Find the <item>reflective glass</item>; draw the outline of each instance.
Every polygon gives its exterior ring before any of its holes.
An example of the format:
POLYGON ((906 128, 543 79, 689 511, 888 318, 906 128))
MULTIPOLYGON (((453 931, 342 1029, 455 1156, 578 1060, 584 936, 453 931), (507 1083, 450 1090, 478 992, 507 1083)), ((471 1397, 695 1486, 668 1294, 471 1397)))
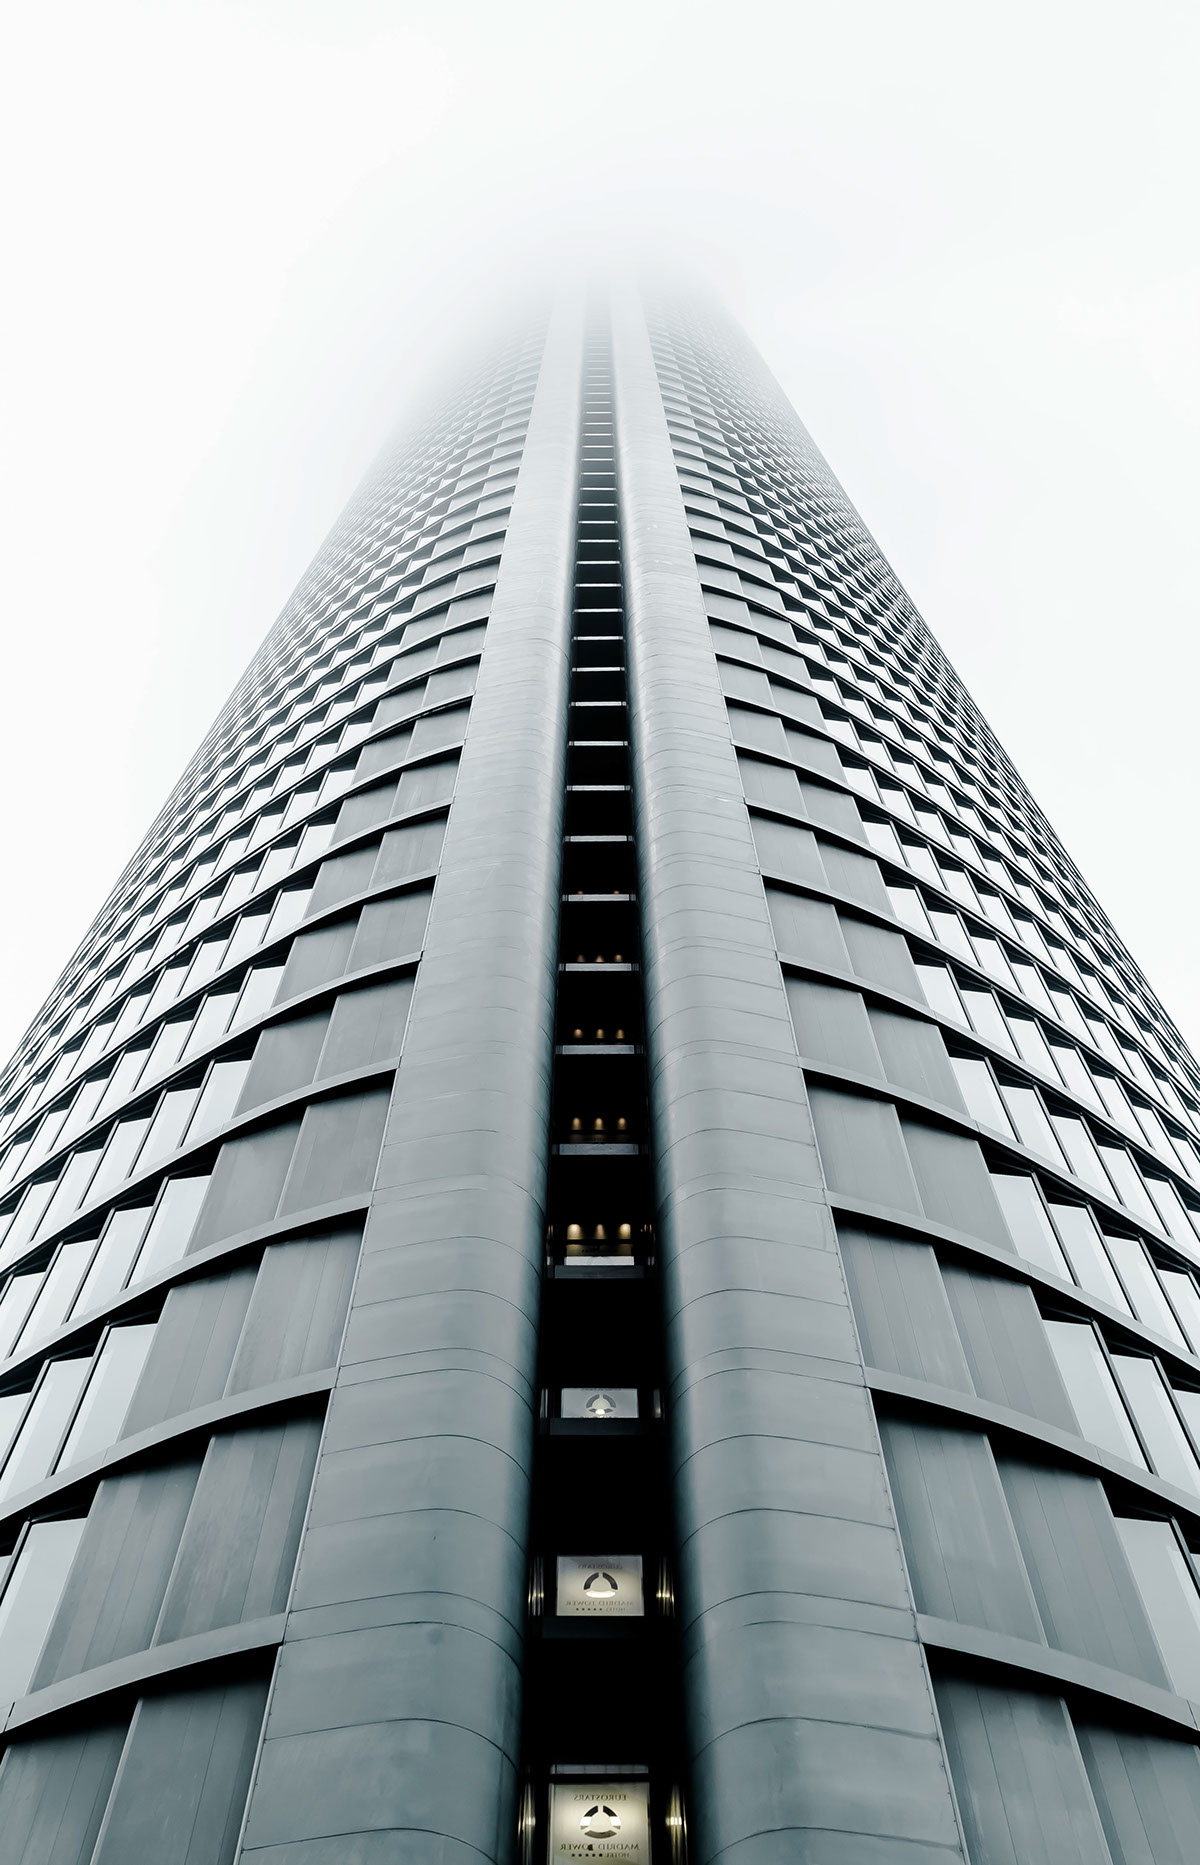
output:
POLYGON ((188 1132, 189 1144, 194 1143, 196 1139, 222 1125, 232 1117, 250 1066, 250 1062, 248 1058, 215 1063, 209 1072, 188 1132))
POLYGON ((978 1059, 951 1055, 950 1060, 962 1096, 969 1113, 982 1124, 1010 1137, 1013 1131, 991 1073, 986 1063, 978 1059))
POLYGON ((119 1208, 112 1212, 102 1236, 100 1245, 76 1300, 74 1312, 82 1315, 104 1305, 123 1287, 145 1231, 150 1215, 150 1205, 119 1208))
POLYGON ((65 1244, 59 1248, 42 1281, 41 1289, 20 1338, 19 1347, 24 1351, 32 1341, 43 1338, 61 1325, 68 1313, 97 1246, 93 1237, 85 1241, 65 1244))
POLYGON ((56 1468, 61 1469, 102 1453, 120 1437, 122 1425, 156 1331, 154 1324, 113 1327, 101 1348, 56 1468))
POLYGON ((1200 1495, 1200 1467, 1186 1437, 1170 1396, 1155 1362, 1145 1357, 1114 1353, 1113 1365, 1157 1472, 1164 1479, 1200 1495))
POLYGON ((1050 1213, 1080 1286, 1121 1311, 1131 1314, 1132 1310, 1123 1288, 1114 1270, 1100 1233, 1088 1207, 1051 1201, 1050 1213))
POLYGON ((38 1483, 46 1477, 90 1368, 90 1358, 52 1361, 46 1367, 0 1477, 0 1497, 6 1497, 38 1483))
POLYGON ((0 1299, 0 1359, 7 1357, 11 1352, 25 1321, 42 1285, 43 1276, 40 1272, 17 1276, 10 1279, 0 1299))
POLYGON ((141 1147, 150 1123, 148 1116, 119 1122, 111 1135, 102 1161, 88 1190, 89 1199, 101 1197, 125 1180, 141 1147))
POLYGON ((1106 1239, 1109 1251, 1125 1286, 1138 1318, 1149 1328, 1186 1350, 1185 1340, 1140 1239, 1110 1233, 1106 1239))
POLYGON ((992 1173, 992 1181, 1018 1254, 1067 1283, 1073 1280, 1070 1269, 1050 1223, 1035 1180, 1029 1176, 992 1173))
POLYGON ((209 1183, 207 1175, 202 1177, 185 1177, 168 1179, 135 1266, 133 1280, 139 1282, 178 1260, 184 1253, 209 1183))
POLYGON ((1047 1320, 1044 1325, 1083 1437, 1091 1442, 1146 1469, 1146 1463, 1114 1379, 1090 1325, 1047 1320))
POLYGON ((1008 1082, 1001 1082, 1001 1093, 1017 1133, 1023 1143, 1033 1151, 1056 1163, 1065 1163, 1042 1102, 1034 1090, 1008 1082))
POLYGON ((56 1611, 85 1526, 85 1517, 33 1523, 13 1565, 0 1602, 0 1701, 9 1702, 25 1694, 35 1670, 38 1658, 56 1611))
POLYGON ((961 1024, 966 1020, 960 996, 949 971, 943 966, 918 963, 916 967, 920 984, 926 1000, 935 1011, 961 1024))
POLYGON ((1142 1600, 1174 1686, 1180 1694, 1200 1701, 1200 1598, 1192 1572, 1169 1522, 1118 1517, 1115 1524, 1139 1587, 1142 1600))
POLYGON ((168 1091, 158 1104, 138 1160, 139 1170, 160 1159, 164 1158, 180 1145, 199 1095, 199 1087, 192 1086, 168 1091))
POLYGON ((1193 1278, 1183 1271, 1169 1270, 1159 1267, 1158 1274, 1191 1346, 1193 1354, 1200 1354, 1200 1293, 1193 1278))

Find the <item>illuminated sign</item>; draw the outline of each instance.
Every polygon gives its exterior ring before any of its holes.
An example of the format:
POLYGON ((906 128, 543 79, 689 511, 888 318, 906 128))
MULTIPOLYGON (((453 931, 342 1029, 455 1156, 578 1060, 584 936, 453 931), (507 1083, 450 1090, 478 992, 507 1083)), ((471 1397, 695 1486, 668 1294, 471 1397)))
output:
POLYGON ((568 1861, 603 1861, 605 1865, 650 1865, 649 1788, 646 1782, 607 1781, 582 1785, 553 1783, 551 1790, 550 1817, 550 1859, 553 1865, 568 1861))
POLYGON ((570 1387, 561 1390, 561 1416, 565 1418, 638 1418, 637 1390, 633 1388, 570 1387))
POLYGON ((556 1613, 560 1616, 642 1616, 644 1612, 642 1584, 642 1560, 640 1556, 560 1556, 557 1561, 556 1613))

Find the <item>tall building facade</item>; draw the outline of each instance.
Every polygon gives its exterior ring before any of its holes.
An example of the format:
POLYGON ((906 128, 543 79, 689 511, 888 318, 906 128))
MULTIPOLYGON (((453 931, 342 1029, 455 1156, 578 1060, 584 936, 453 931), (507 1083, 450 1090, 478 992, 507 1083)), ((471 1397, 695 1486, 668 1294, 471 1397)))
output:
POLYGON ((429 419, 383 460, 323 548, 16 1053, 0 1092, 0 1865, 711 1865, 1195 1865, 1200 1834, 1200 1071, 808 437, 742 336, 714 309, 626 283, 562 293, 508 325, 429 419))

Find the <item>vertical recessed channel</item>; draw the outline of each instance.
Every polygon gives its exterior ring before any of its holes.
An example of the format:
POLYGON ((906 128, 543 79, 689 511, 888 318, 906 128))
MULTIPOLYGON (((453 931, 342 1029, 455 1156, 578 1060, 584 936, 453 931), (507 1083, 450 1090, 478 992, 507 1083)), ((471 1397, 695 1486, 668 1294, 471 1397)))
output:
POLYGON ((573 602, 556 1025, 545 1263, 539 1346, 541 1409, 534 1473, 525 1700, 525 1771, 520 1823, 521 1865, 540 1865, 595 1854, 620 1865, 684 1865, 686 1845, 680 1774, 670 1515, 662 1430, 661 1330, 645 1078, 634 829, 630 797, 628 703, 610 348, 606 326, 590 323, 584 350, 583 409, 573 602))

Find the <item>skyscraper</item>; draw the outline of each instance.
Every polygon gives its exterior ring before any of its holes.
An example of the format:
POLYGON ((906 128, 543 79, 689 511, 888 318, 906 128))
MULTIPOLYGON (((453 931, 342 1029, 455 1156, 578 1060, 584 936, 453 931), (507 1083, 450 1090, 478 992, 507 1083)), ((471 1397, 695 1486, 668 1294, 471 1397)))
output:
POLYGON ((448 398, 373 471, 233 694, 22 1044, 0 1088, 0 1865, 559 1865, 572 1858, 621 1865, 1195 1865, 1200 1833, 1200 1072, 798 420, 740 334, 713 308, 626 283, 562 293, 505 326, 448 398))

